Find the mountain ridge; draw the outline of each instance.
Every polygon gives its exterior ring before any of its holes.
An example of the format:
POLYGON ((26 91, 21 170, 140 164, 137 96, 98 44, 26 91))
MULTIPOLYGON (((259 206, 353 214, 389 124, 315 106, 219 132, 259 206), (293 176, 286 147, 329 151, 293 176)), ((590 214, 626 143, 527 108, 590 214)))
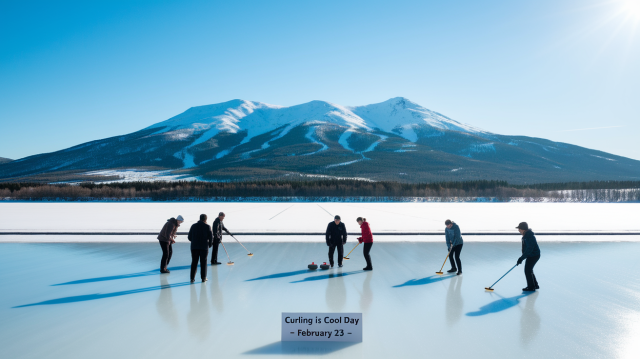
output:
POLYGON ((640 161, 568 144, 523 136, 507 136, 489 132, 455 120, 402 97, 396 97, 383 102, 360 106, 346 106, 318 100, 288 107, 237 99, 221 103, 192 107, 177 115, 132 133, 89 142, 51 153, 32 156, 0 165, 0 180, 56 180, 75 181, 96 179, 95 173, 129 169, 159 172, 158 177, 177 179, 183 178, 217 181, 286 178, 292 175, 306 177, 346 177, 413 182, 488 179, 505 180, 516 183, 603 180, 632 180, 640 178, 640 161))

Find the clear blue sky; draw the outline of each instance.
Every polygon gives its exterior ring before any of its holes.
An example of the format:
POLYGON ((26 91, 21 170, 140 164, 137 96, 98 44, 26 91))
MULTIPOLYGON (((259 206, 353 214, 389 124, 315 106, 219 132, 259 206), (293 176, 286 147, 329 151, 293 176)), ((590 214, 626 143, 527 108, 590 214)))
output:
POLYGON ((236 98, 289 106, 319 99, 345 105, 364 105, 402 96, 457 120, 500 134, 543 137, 640 159, 640 5, 637 0, 567 0, 327 1, 0 1, 0 157, 16 158, 66 148, 83 142, 132 132, 179 114, 189 107, 221 102, 236 98))

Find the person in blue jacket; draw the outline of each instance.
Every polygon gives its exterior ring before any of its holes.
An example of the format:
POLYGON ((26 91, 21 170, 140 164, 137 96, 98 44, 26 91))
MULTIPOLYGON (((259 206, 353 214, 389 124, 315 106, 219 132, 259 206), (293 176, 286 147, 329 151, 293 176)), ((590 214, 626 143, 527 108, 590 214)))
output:
POLYGON ((446 228, 445 229, 446 244, 450 253, 449 258, 452 268, 446 272, 450 273, 457 272, 457 276, 462 274, 462 268, 461 264, 460 255, 463 245, 463 241, 460 230, 459 226, 454 222, 449 219, 445 221, 446 228))
POLYGON ((534 267, 540 258, 540 250, 535 235, 526 222, 522 222, 516 227, 522 236, 522 256, 518 258, 517 265, 519 265, 526 259, 524 271, 527 282, 527 287, 523 288, 523 291, 527 292, 534 291, 539 288, 537 280, 533 271, 534 267))

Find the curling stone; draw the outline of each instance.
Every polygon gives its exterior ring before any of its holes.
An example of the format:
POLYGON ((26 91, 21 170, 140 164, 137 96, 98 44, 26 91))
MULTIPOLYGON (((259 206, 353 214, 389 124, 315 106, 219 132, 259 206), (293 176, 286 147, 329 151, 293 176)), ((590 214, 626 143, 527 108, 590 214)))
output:
POLYGON ((324 270, 326 270, 330 268, 330 264, 329 266, 325 261, 321 266, 320 264, 320 268, 324 270))
POLYGON ((317 266, 313 261, 312 263, 308 265, 308 268, 311 270, 316 270, 318 268, 318 264, 317 266))

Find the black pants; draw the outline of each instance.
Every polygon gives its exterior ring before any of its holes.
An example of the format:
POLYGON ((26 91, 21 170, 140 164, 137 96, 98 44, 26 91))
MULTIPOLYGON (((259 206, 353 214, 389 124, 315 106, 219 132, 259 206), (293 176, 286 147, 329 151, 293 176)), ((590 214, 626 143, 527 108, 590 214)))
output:
POLYGON ((171 242, 167 242, 159 241, 163 254, 161 259, 160 270, 162 271, 167 270, 167 266, 168 266, 172 256, 172 246, 171 242))
POLYGON ((363 243, 364 245, 363 254, 367 264, 366 268, 372 268, 371 258, 369 253, 373 244, 374 243, 363 243))
POLYGON ((218 250, 220 241, 216 241, 214 238, 213 246, 211 248, 212 253, 211 260, 211 264, 216 264, 218 261, 218 257, 217 259, 218 254, 218 250))
POLYGON ((456 264, 457 266, 457 271, 462 272, 462 268, 461 264, 460 255, 463 245, 464 244, 459 244, 459 245, 454 246, 449 255, 449 259, 451 263, 452 268, 450 268, 456 270, 456 264), (454 260, 454 256, 455 258, 455 263, 454 260))
POLYGON ((195 279, 195 275, 197 270, 198 262, 200 262, 201 274, 201 279, 207 278, 207 261, 208 251, 207 249, 201 250, 195 249, 191 249, 192 260, 191 267, 190 279, 193 280, 195 279))
POLYGON ((344 252, 343 245, 342 243, 338 244, 333 244, 332 242, 329 247, 329 253, 328 251, 329 261, 332 266, 334 264, 333 255, 334 257, 334 252, 337 246, 338 252, 338 264, 341 265, 343 261, 344 252))
POLYGON ((538 287, 538 283, 534 274, 533 269, 536 264, 540 258, 539 254, 538 256, 526 258, 524 270, 527 282, 527 288, 533 288, 531 289, 538 287))

